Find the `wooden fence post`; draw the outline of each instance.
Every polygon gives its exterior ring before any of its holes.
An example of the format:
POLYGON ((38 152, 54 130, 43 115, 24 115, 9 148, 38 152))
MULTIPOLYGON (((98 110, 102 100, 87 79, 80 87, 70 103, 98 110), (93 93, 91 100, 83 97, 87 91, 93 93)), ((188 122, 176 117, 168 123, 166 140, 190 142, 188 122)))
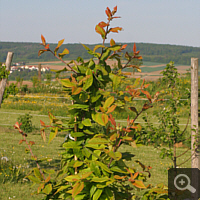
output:
POLYGON ((191 162, 191 167, 200 169, 200 164, 199 151, 198 138, 198 99, 198 58, 191 58, 191 129, 195 129, 196 131, 191 130, 191 151, 192 155, 191 162))
MULTIPOLYGON (((0 108, 1 106, 1 105, 3 97, 4 92, 6 87, 7 79, 8 78, 5 78, 1 80, 0 85, 0 108)), ((10 71, 10 68, 13 56, 14 53, 12 52, 8 52, 6 61, 5 65, 6 63, 6 70, 9 71, 10 71)))

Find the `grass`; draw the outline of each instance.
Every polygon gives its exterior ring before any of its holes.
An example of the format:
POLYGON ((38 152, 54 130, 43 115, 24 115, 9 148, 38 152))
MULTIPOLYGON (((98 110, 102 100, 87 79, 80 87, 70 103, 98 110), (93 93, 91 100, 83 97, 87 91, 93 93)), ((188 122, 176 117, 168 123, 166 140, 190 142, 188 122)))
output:
MULTIPOLYGON (((25 153, 26 146, 24 142, 20 145, 18 144, 20 139, 22 139, 22 137, 16 130, 3 127, 0 126, 0 132, 1 136, 0 145, 0 157, 6 156, 9 160, 13 162, 15 166, 21 166, 27 173, 31 168, 35 167, 35 163, 30 159, 30 155, 25 153)), ((35 142, 35 145, 31 146, 34 153, 38 158, 42 158, 46 157, 54 159, 52 160, 54 161, 45 163, 45 168, 55 168, 59 167, 60 161, 60 155, 61 145, 64 139, 62 135, 55 138, 50 145, 43 142, 39 134, 29 134, 27 139, 35 142)), ((41 199, 41 196, 34 195, 34 196, 29 195, 36 190, 36 186, 32 187, 32 183, 28 181, 24 181, 17 183, 7 182, 4 184, 0 183, 0 199, 4 200, 7 199, 27 200, 28 199, 32 200, 35 199, 41 199)))
MULTIPOLYGON (((145 146, 134 148, 128 146, 122 145, 120 149, 121 152, 129 152, 134 155, 128 162, 127 160, 128 165, 133 166, 133 165, 139 170, 137 171, 142 171, 141 167, 136 164, 134 160, 138 160, 147 166, 151 166, 151 178, 149 178, 145 184, 146 185, 150 183, 153 185, 163 182, 167 186, 167 168, 172 165, 172 161, 167 158, 162 160, 159 156, 159 151, 150 146, 145 146)), ((30 159, 30 155, 25 153, 25 148, 26 146, 23 142, 20 146, 18 143, 22 137, 16 130, 3 127, 0 127, 1 140, 0 141, 0 155, 8 157, 14 164, 25 168, 25 170, 29 170, 36 165, 30 159)), ((59 168, 60 159, 61 145, 64 139, 64 135, 59 135, 53 140, 52 144, 48 145, 49 144, 43 142, 39 134, 29 134, 27 139, 35 142, 32 148, 35 155, 36 155, 40 158, 48 157, 53 159, 55 161, 47 163, 42 167, 49 168, 59 168)), ((36 190, 36 186, 31 187, 32 184, 28 181, 24 182, 20 182, 16 184, 8 182, 4 184, 0 183, 0 191, 2 199, 9 199, 9 197, 13 199, 27 200, 28 199, 41 199, 40 195, 29 196, 31 192, 32 193, 36 190)), ((178 161, 179 163, 187 159, 190 155, 190 151, 186 154, 178 161)), ((191 167, 190 162, 188 162, 183 165, 183 167, 191 167)), ((183 148, 179 148, 178 151, 180 153, 186 149, 183 148)))

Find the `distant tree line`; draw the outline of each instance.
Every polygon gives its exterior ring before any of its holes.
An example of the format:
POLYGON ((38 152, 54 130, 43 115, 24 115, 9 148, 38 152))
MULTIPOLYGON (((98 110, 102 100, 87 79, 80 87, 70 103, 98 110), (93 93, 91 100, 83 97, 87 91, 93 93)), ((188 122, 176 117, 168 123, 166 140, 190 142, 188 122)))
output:
MULTIPOLYGON (((137 49, 141 51, 141 55, 143 56, 143 61, 147 61, 164 63, 168 63, 173 60, 177 64, 189 65, 190 63, 191 57, 196 57, 200 59, 200 47, 194 47, 174 45, 157 44, 145 43, 136 43, 137 49)), ((14 52, 13 62, 23 62, 21 61, 28 62, 36 61, 40 62, 47 61, 53 61, 56 59, 50 54, 52 53, 47 53, 43 54, 38 58, 38 50, 41 49, 41 45, 37 43, 30 43, 4 42, 0 42, 0 62, 5 62, 7 56, 7 52, 11 51, 14 52)), ((81 44, 64 44, 60 49, 62 52, 64 48, 68 48, 71 53, 64 58, 71 60, 79 56, 85 59, 89 59, 90 57, 87 52, 82 46, 81 44)), ((125 51, 132 52, 133 43, 128 43, 127 47, 123 53, 125 53, 125 51)), ((58 44, 50 44, 51 49, 54 49, 58 44)), ((93 45, 86 45, 92 49, 94 48, 95 44, 93 45)))

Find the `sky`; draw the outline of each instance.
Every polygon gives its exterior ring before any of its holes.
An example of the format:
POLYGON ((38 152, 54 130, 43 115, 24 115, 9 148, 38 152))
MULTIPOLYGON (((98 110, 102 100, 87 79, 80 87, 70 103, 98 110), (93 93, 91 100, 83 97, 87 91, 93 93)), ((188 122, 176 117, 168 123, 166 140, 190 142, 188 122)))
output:
POLYGON ((117 4, 118 9, 116 15, 122 17, 111 22, 111 27, 119 26, 124 29, 118 33, 111 33, 106 41, 108 43, 112 37, 117 42, 137 42, 163 44, 171 44, 189 46, 200 47, 200 0, 55 0, 0 0, 0 41, 11 42, 41 42, 41 34, 45 36, 47 43, 57 43, 60 39, 65 39, 65 43, 76 43, 93 44, 102 42, 101 36, 95 32, 95 26, 101 21, 108 21, 105 12, 106 6, 112 10, 117 4))

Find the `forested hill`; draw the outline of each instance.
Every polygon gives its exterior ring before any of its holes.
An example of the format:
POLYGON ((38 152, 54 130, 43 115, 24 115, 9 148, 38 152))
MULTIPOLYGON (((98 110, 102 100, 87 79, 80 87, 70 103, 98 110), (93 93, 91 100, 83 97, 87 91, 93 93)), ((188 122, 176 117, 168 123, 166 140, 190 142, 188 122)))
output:
MULTIPOLYGON (((177 64, 189 65, 192 57, 196 57, 200 59, 200 47, 191 47, 187 46, 169 45, 160 44, 142 43, 136 43, 137 49, 141 51, 140 55, 144 56, 143 57, 143 61, 149 61, 163 63, 168 63, 173 60, 177 64)), ((49 61, 56 60, 51 54, 50 52, 45 53, 38 57, 38 50, 44 47, 36 43, 32 43, 10 42, 0 42, 0 62, 5 62, 7 54, 10 51, 14 52, 13 62, 20 62, 25 61, 23 62, 38 61, 49 61)), ((60 53, 65 48, 69 49, 70 54, 65 57, 65 59, 75 59, 79 56, 85 59, 90 58, 89 54, 86 51, 81 44, 64 44, 60 49, 60 53)), ((132 52, 133 43, 127 43, 128 45, 125 51, 132 52)), ((58 45, 56 44, 50 44, 50 48, 53 49, 58 45)), ((89 48, 93 49, 95 45, 87 45, 89 48)))

